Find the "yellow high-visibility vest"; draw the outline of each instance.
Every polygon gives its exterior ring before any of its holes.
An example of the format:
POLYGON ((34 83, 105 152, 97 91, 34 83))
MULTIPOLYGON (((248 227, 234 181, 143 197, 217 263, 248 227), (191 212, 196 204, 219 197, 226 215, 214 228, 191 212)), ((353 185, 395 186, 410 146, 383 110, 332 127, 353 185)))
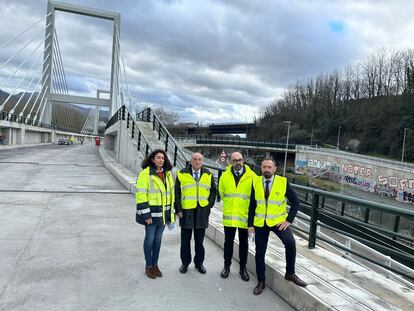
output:
POLYGON ((165 217, 165 213, 167 210, 171 210, 171 223, 175 221, 174 213, 172 209, 174 205, 174 183, 172 175, 170 171, 167 171, 165 175, 165 185, 159 176, 150 174, 150 168, 146 167, 139 175, 136 184, 136 204, 147 202, 149 206, 148 210, 142 210, 141 213, 146 213, 151 212, 151 218, 152 217, 162 217, 164 225, 166 222, 165 217), (161 207, 161 212, 152 212, 151 211, 151 206, 157 206, 161 207))
POLYGON ((244 165, 245 172, 241 177, 236 187, 235 179, 234 178, 231 165, 230 164, 222 175, 219 182, 219 188, 220 196, 223 201, 223 225, 230 227, 247 228, 248 215, 248 211, 253 180, 257 175, 246 165, 244 165))
POLYGON ((263 227, 265 223, 270 227, 272 227, 285 221, 287 217, 286 198, 287 178, 275 175, 269 194, 268 200, 265 200, 265 192, 263 182, 263 177, 257 177, 253 183, 255 194, 255 198, 257 205, 255 212, 254 221, 254 226, 259 227, 263 227))
POLYGON ((192 209, 196 208, 198 202, 201 207, 206 207, 209 203, 208 198, 210 194, 212 175, 211 173, 203 173, 198 183, 194 179, 191 173, 182 173, 179 171, 176 177, 179 179, 181 188, 181 205, 183 209, 192 209))

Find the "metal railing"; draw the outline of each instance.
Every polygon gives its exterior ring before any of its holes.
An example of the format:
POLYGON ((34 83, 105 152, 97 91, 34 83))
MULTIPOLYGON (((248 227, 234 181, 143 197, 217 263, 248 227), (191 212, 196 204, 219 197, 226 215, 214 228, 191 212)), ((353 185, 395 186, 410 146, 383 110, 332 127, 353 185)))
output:
POLYGON ((355 251, 338 243, 332 243, 332 241, 323 237, 317 230, 318 226, 322 227, 342 235, 356 240, 388 256, 414 270, 414 249, 412 246, 414 241, 413 237, 400 232, 400 225, 403 220, 414 223, 414 211, 393 206, 368 201, 352 197, 300 185, 292 184, 292 187, 298 192, 305 195, 305 199, 300 201, 302 210, 310 216, 310 223, 309 232, 297 227, 294 228, 309 235, 308 248, 314 248, 317 240, 326 242, 389 270, 400 274, 414 281, 414 273, 408 274, 375 259, 355 251), (394 218, 394 222, 391 230, 374 224, 370 220, 374 211, 379 211, 387 214, 394 218), (361 219, 357 219, 348 215, 347 209, 357 206, 365 210, 361 219), (330 208, 326 203, 328 199, 334 200, 340 204, 339 211, 330 208))
POLYGON ((22 117, 18 115, 9 113, 4 111, 0 112, 0 120, 18 123, 27 125, 40 127, 48 129, 59 130, 63 131, 68 132, 80 133, 80 130, 77 130, 74 128, 62 126, 61 124, 52 122, 51 124, 40 122, 41 121, 22 117))
POLYGON ((177 168, 182 168, 186 166, 189 159, 183 151, 182 148, 175 140, 158 117, 151 108, 147 108, 142 111, 136 115, 136 120, 139 121, 150 122, 152 125, 152 129, 157 132, 158 140, 163 142, 165 152, 170 155, 173 165, 179 167, 177 168))
POLYGON ((120 121, 126 121, 126 129, 130 132, 131 136, 131 140, 136 141, 137 151, 142 151, 146 157, 153 149, 150 143, 136 123, 133 119, 132 116, 125 106, 122 106, 110 119, 106 125, 105 130, 106 130, 120 121))

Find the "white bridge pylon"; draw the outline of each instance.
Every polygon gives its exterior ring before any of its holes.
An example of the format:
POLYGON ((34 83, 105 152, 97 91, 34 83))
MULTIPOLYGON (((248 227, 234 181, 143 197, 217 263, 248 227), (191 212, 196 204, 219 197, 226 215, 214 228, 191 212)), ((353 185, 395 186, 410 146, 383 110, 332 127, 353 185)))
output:
POLYGON ((97 10, 81 6, 60 2, 49 0, 48 2, 46 24, 47 25, 45 33, 45 42, 44 61, 43 68, 46 73, 43 78, 42 89, 42 94, 46 99, 46 104, 44 113, 41 121, 45 123, 50 124, 52 120, 52 102, 70 103, 94 106, 96 113, 94 131, 96 135, 99 119, 99 110, 102 105, 110 108, 109 116, 118 109, 119 77, 120 41, 119 43, 120 19, 120 14, 112 12, 97 10), (58 11, 109 20, 113 21, 112 63, 111 66, 111 82, 109 91, 97 90, 97 97, 76 96, 63 94, 57 94, 52 92, 52 72, 54 48, 53 44, 55 39, 55 12, 58 11), (109 93, 109 99, 99 97, 100 93, 109 93))

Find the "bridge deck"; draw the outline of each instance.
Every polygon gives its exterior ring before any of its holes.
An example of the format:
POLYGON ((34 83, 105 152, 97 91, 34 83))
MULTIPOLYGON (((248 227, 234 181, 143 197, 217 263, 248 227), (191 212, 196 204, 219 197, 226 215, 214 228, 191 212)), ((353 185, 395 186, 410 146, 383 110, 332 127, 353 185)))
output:
POLYGON ((179 274, 179 230, 165 233, 160 261, 160 267, 165 275, 162 279, 150 280, 145 276, 142 243, 144 232, 143 227, 134 223, 134 196, 126 192, 122 186, 103 166, 96 149, 91 145, 60 146, 51 145, 0 151, 0 228, 0 310, 144 310, 150 307, 159 310, 253 310, 260 306, 264 310, 292 310, 290 306, 269 289, 258 298, 251 294, 256 282, 254 278, 248 283, 242 281, 234 271, 229 279, 223 280, 218 276, 222 266, 222 250, 211 241, 206 238, 206 275, 201 275, 192 267, 186 275, 179 274))

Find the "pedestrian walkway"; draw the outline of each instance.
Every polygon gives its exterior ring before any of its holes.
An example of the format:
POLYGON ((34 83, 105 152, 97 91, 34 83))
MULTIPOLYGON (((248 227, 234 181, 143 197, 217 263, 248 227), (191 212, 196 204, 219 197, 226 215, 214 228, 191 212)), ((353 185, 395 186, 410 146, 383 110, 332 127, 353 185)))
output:
POLYGON ((206 275, 201 275, 191 266, 187 274, 179 274, 179 229, 165 232, 159 265, 164 274, 163 278, 151 281, 144 273, 144 261, 142 247, 144 228, 135 223, 135 201, 133 195, 125 191, 123 187, 103 166, 96 147, 92 145, 76 146, 63 146, 51 145, 25 149, 0 151, 0 228, 0 310, 149 310, 254 310, 293 310, 290 306, 269 289, 258 298, 251 294, 256 282, 254 278, 249 282, 243 282, 235 272, 225 281, 219 275, 222 265, 222 250, 211 241, 206 238, 206 275))

